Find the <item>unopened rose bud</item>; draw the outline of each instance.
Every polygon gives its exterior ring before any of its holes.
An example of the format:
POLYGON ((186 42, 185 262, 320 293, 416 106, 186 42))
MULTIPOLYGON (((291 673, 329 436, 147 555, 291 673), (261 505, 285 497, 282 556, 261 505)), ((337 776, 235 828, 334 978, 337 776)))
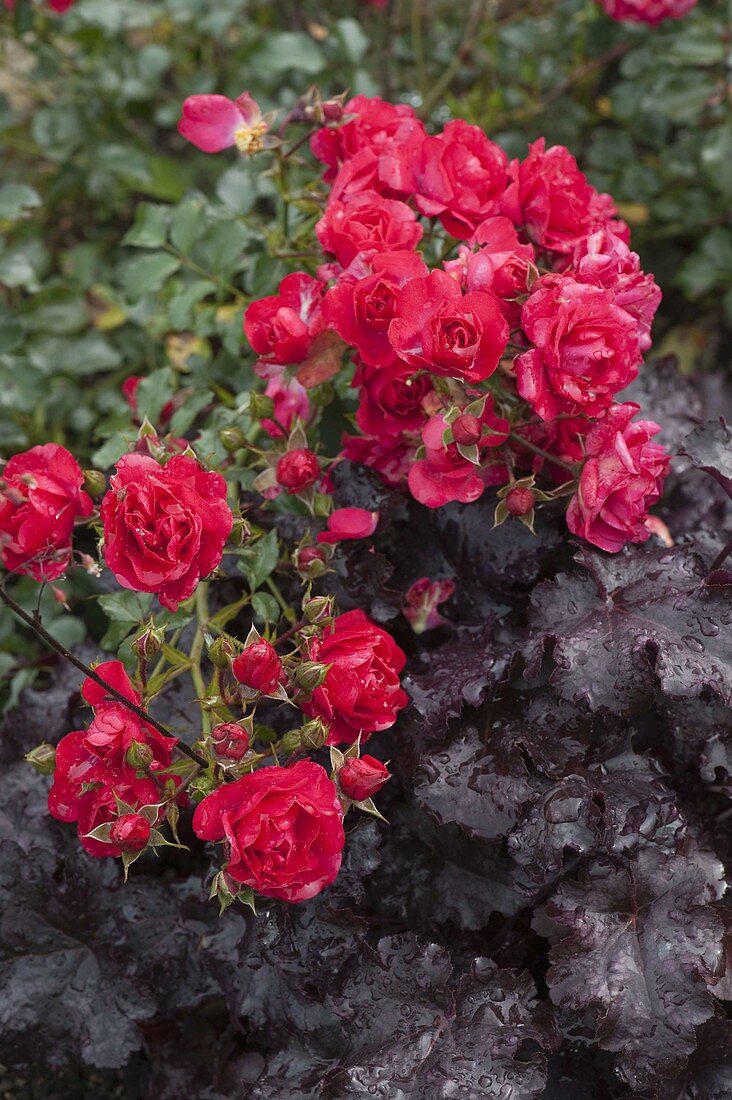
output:
POLYGON ((25 760, 38 771, 41 775, 49 775, 53 774, 55 767, 56 750, 53 746, 47 743, 41 743, 25 755, 25 760))
POLYGON ((278 462, 276 468, 276 476, 277 484, 286 490, 290 494, 295 494, 307 488, 315 483, 321 474, 320 464, 316 454, 307 448, 296 448, 283 455, 278 462))
POLYGON ((217 787, 216 781, 212 776, 205 774, 200 774, 193 779, 189 784, 187 789, 194 801, 200 802, 217 787))
POLYGON ((236 761, 240 760, 245 756, 249 749, 250 740, 248 731, 241 725, 237 723, 222 723, 212 728, 211 737, 215 754, 223 758, 236 761))
POLYGON ((136 770, 147 770, 153 762, 154 756, 152 748, 146 743, 133 740, 130 745, 125 755, 125 761, 128 765, 136 770))
POLYGON ((219 635, 208 647, 208 656, 215 668, 222 670, 228 668, 235 655, 236 650, 231 640, 224 635, 219 635))
POLYGON ((138 658, 146 659, 156 655, 161 650, 164 639, 164 632, 150 623, 145 628, 134 640, 131 644, 131 648, 138 658))
POLYGON ((520 517, 528 514, 533 509, 535 502, 535 496, 531 489, 524 487, 517 487, 509 490, 504 499, 505 505, 508 512, 513 516, 520 517))
POLYGON ((150 838, 151 830, 150 822, 140 814, 129 813, 121 816, 113 822, 110 832, 110 841, 126 852, 139 852, 146 847, 150 838))
POLYGON ((256 392, 251 392, 249 400, 249 411, 252 417, 257 420, 267 419, 273 416, 275 409, 274 399, 266 395, 256 392))
POLYGON ((457 444, 465 446, 471 446, 478 443, 482 434, 482 425, 478 417, 471 414, 462 414, 453 421, 452 426, 453 439, 457 444))
POLYGON ((247 439, 242 430, 234 426, 222 428, 219 433, 219 439, 227 452, 232 453, 241 448, 247 446, 247 439))
POLYGON ((294 566, 302 578, 310 580, 320 577, 327 569, 326 553, 317 546, 303 546, 296 551, 293 557, 294 566))
POLYGON ((389 772, 385 765, 373 757, 366 755, 358 758, 348 759, 337 773, 337 780, 342 793, 347 797, 356 802, 361 802, 374 796, 391 777, 389 772))
POLYGON ((321 719, 313 719, 301 727, 300 734, 300 740, 303 747, 307 749, 317 749, 323 747, 327 742, 329 734, 329 728, 325 725, 321 719))
POLYGON ((239 518, 234 521, 231 532, 227 541, 231 545, 240 547, 247 545, 251 538, 251 528, 248 522, 244 518, 239 518))
POLYGON ((88 469, 83 471, 84 481, 84 488, 87 493, 93 497, 101 496, 106 490, 107 485, 105 474, 101 471, 93 469, 88 469))
POLYGON ((316 596, 306 601, 303 605, 303 614, 305 619, 311 624, 324 623, 333 617, 334 601, 332 597, 316 596))
POLYGON ((330 122, 340 122, 344 113, 344 109, 343 102, 338 99, 330 99, 323 102, 321 105, 322 112, 325 119, 330 122))
POLYGON ((308 692, 312 692, 322 685, 328 672, 330 666, 316 662, 306 661, 299 665, 295 672, 295 677, 296 681, 301 688, 308 692))
POLYGON ((282 661, 272 645, 263 639, 248 645, 232 663, 232 671, 237 681, 249 688, 267 695, 276 693, 283 677, 283 668, 282 661))

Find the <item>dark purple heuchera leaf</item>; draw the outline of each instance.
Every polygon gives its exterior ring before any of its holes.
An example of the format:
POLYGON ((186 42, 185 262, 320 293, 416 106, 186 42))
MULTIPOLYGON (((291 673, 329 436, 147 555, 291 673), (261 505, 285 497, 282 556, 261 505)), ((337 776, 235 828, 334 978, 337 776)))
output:
POLYGON ((459 1095, 467 1100, 483 1097, 519 1100, 541 1094, 546 1078, 546 1062, 541 1050, 555 1046, 558 1037, 546 1007, 537 1003, 535 986, 528 976, 498 970, 488 959, 477 959, 472 972, 461 981, 455 998, 448 986, 451 968, 446 952, 432 944, 421 948, 411 935, 381 939, 375 954, 368 948, 330 1001, 346 1025, 348 1044, 342 1068, 328 1075, 325 1096, 333 1097, 373 1095, 395 1100, 410 1096, 440 1100, 459 1095))
MULTIPOLYGON (((709 883, 709 867, 702 861, 645 847, 635 860, 622 864, 599 859, 586 868, 579 882, 563 882, 545 909, 545 915, 553 924, 551 966, 547 978, 553 1001, 576 1010, 595 1009, 598 1044, 605 1049, 617 1052, 619 1070, 634 1089, 650 1088, 657 1074, 667 1076, 679 1073, 695 1046, 695 1028, 712 1016, 714 1003, 705 983, 719 974, 723 925, 709 902, 716 893, 717 883, 709 883)), ((546 924, 540 920, 540 931, 546 932, 546 924)))
POLYGON ((660 1085, 657 1100, 728 1100, 732 1093, 732 1020, 715 1016, 700 1026, 696 1032, 697 1048, 689 1059, 688 1065, 681 1077, 660 1085))
POLYGON ((724 418, 720 417, 716 420, 709 420, 690 433, 684 440, 679 453, 688 458, 695 467, 709 473, 732 497, 732 432, 725 422, 724 418))
POLYGON ((732 651, 728 642, 732 615, 732 587, 720 585, 706 586, 702 560, 687 548, 679 547, 671 550, 627 549, 613 557, 586 550, 576 557, 585 572, 560 574, 556 580, 538 585, 532 597, 531 626, 534 632, 525 649, 530 674, 537 673, 545 647, 549 649, 555 668, 552 679, 563 698, 586 699, 591 708, 626 714, 652 702, 656 683, 671 697, 691 699, 710 687, 728 704, 732 699, 732 651))

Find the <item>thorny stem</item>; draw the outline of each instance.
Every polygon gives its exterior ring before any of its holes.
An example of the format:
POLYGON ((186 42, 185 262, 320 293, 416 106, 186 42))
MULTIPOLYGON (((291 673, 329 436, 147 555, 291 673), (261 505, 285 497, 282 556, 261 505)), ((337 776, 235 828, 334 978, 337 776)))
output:
POLYGON ((552 464, 564 468, 575 476, 576 470, 575 466, 557 457, 522 437, 513 432, 509 432, 509 439, 521 445, 521 446, 543 458, 552 464))
POLYGON ((30 614, 9 595, 3 584, 0 584, 0 598, 12 612, 56 652, 86 676, 104 689, 106 693, 164 736, 175 740, 177 749, 203 768, 208 766, 205 759, 179 739, 168 729, 154 718, 143 708, 134 703, 109 683, 92 668, 87 665, 60 643, 44 628, 40 619, 30 614))

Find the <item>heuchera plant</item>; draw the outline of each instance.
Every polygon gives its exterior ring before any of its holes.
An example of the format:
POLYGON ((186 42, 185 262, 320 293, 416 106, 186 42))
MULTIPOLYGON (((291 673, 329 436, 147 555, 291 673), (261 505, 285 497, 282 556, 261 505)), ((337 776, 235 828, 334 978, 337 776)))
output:
MULTIPOLYGON (((194 96, 184 104, 180 132, 203 150, 260 157, 285 225, 298 224, 296 269, 283 276, 278 292, 248 303, 242 323, 255 357, 253 387, 235 400, 221 387, 199 407, 224 456, 216 459, 209 427, 169 432, 182 391, 163 395, 155 425, 138 413, 139 378, 123 387, 138 434, 111 471, 82 470, 70 452, 50 442, 10 458, 0 496, 0 554, 7 570, 25 579, 0 585, 2 601, 80 674, 86 718, 69 734, 74 688, 61 672, 52 693, 26 693, 20 734, 11 717, 7 750, 41 727, 51 739, 27 757, 50 781, 49 812, 78 833, 49 841, 20 826, 7 848, 8 876, 73 944, 51 974, 45 962, 46 931, 4 930, 18 959, 34 934, 52 1007, 39 1021, 26 1003, 7 1025, 18 1058, 45 1032, 100 1066, 123 1066, 144 1041, 154 1056, 172 1042, 178 1064, 159 1095, 249 1093, 255 1100, 366 1095, 431 1097, 563 1095, 567 1079, 599 1081, 606 1096, 724 1096, 728 1024, 717 1003, 730 996, 722 832, 731 792, 728 541, 721 535, 724 491, 730 491, 729 431, 721 420, 704 426, 701 399, 670 363, 642 366, 661 292, 641 266, 610 197, 594 191, 567 149, 537 141, 513 163, 480 129, 456 119, 432 135, 408 106, 362 97, 323 100, 313 91, 280 119, 262 112, 250 97, 194 96), (102 664, 64 645, 41 621, 42 601, 72 567, 100 578, 108 627, 102 664), (91 909, 42 900, 71 865, 88 884, 91 909), (83 934, 99 979, 84 978, 83 1018, 64 1010, 83 934), (352 425, 341 441, 326 412, 334 394, 351 403, 352 425), (196 864, 171 881, 148 873, 155 854, 166 869, 187 847, 196 864), (121 881, 107 856, 138 865, 111 912, 103 900, 121 881), (223 910, 240 901, 221 927, 200 902, 201 880, 223 910), (687 471, 660 500, 672 453, 682 453, 687 471), (37 584, 36 610, 20 589, 37 584), (390 820, 377 852, 382 809, 390 820)), ((7 800, 27 804, 11 768, 7 800)))

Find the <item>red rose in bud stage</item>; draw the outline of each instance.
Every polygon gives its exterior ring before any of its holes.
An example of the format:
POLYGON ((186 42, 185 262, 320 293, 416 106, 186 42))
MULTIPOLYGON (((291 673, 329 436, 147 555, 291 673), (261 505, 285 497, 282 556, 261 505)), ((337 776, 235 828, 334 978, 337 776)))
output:
POLYGON ((539 280, 522 310, 521 320, 524 331, 534 347, 516 358, 515 369, 519 394, 531 405, 542 419, 551 420, 563 413, 598 414, 611 403, 613 394, 626 386, 635 378, 641 357, 637 321, 614 303, 612 292, 578 282, 568 276, 548 275, 539 280))
POLYGON ((264 135, 268 129, 258 104, 245 92, 233 101, 222 95, 206 94, 189 96, 183 103, 182 116, 178 124, 179 133, 203 152, 214 153, 235 145, 240 152, 249 155, 262 150, 264 135))
POLYGON ((502 149, 488 138, 481 129, 462 120, 454 120, 446 124, 441 134, 435 137, 427 137, 422 144, 415 184, 416 202, 420 212, 430 217, 438 217, 449 234, 458 239, 468 239, 485 218, 497 211, 498 204, 507 184, 508 159, 502 149))
POLYGON ((327 520, 327 531, 317 534, 317 542, 334 544, 340 541, 364 538, 373 534, 376 529, 379 518, 378 510, 373 512, 359 508, 341 508, 331 513, 327 520))
POLYGON ((445 272, 436 270, 426 277, 409 280, 400 293, 396 316, 389 326, 389 340, 399 357, 414 368, 470 382, 482 381, 494 372, 506 348, 509 330, 497 299, 489 293, 470 292, 464 296, 457 282, 445 272))
POLYGON ((595 228, 607 225, 627 235, 627 227, 613 220, 617 212, 609 195, 597 193, 580 170, 574 157, 562 146, 546 147, 544 138, 540 138, 530 146, 528 155, 523 162, 513 161, 511 165, 512 183, 502 201, 502 212, 507 214, 516 225, 523 226, 530 239, 540 247, 562 254, 571 254, 578 242, 595 228))
POLYGON ((361 357, 366 364, 382 368, 397 357, 388 338, 389 325, 395 314, 399 291, 409 279, 427 275, 428 270, 421 257, 414 252, 402 251, 377 253, 367 257, 359 256, 327 293, 323 303, 323 319, 349 344, 357 348, 361 357))
POLYGON ((244 323, 245 334, 255 352, 272 364, 289 365, 302 362, 310 352, 314 339, 322 329, 321 306, 325 285, 320 281, 305 273, 297 272, 285 277, 280 284, 278 293, 252 302, 245 312, 244 323))
POLYGON ((382 439, 420 430, 426 419, 425 404, 434 391, 432 379, 426 374, 415 375, 414 367, 397 360, 389 366, 359 367, 352 383, 359 388, 359 404, 356 413, 356 422, 365 435, 370 435, 382 439))
MULTIPOLYGON (((428 421, 422 432, 424 455, 413 463, 408 475, 409 490, 417 501, 433 509, 453 501, 471 503, 481 496, 487 484, 499 484, 507 478, 505 464, 486 462, 478 466, 460 453, 457 442, 445 443, 444 436, 449 427, 443 416, 435 416, 428 421)), ((494 415, 492 399, 488 396, 480 421, 483 433, 479 445, 482 451, 501 445, 508 437, 509 426, 507 420, 494 415)))
POLYGON ((604 550, 614 553, 620 551, 625 544, 645 541, 651 533, 646 525, 649 510, 659 499, 671 459, 662 446, 651 441, 661 429, 654 421, 631 421, 640 408, 636 404, 628 403, 612 406, 588 433, 585 442, 587 458, 581 472, 577 494, 572 498, 567 513, 567 525, 572 532, 604 550))
POLYGON ((198 837, 207 841, 226 841, 226 872, 233 879, 266 896, 294 903, 309 900, 334 881, 340 868, 345 840, 341 808, 336 788, 322 767, 310 761, 301 761, 289 767, 263 767, 215 790, 200 803, 194 814, 193 827, 198 837))
POLYGON ((330 728, 328 744, 353 743, 360 733, 364 742, 372 733, 392 727, 399 712, 409 701, 400 685, 399 674, 405 666, 406 656, 388 633, 377 626, 361 611, 357 610, 338 616, 321 641, 312 640, 309 655, 310 660, 330 666, 322 686, 314 690, 310 698, 301 704, 303 710, 309 717, 320 717, 330 728))
POLYGON ((296 448, 282 456, 277 463, 276 470, 277 483, 290 494, 295 494, 312 485, 317 481, 321 474, 321 469, 317 454, 306 448, 296 448))
POLYGON ((282 661, 271 644, 262 638, 248 645, 232 663, 232 671, 237 681, 254 690, 270 696, 276 692, 284 676, 282 661))
POLYGON ((521 517, 530 513, 535 504, 535 498, 534 494, 530 488, 522 487, 518 487, 510 490, 505 496, 504 501, 507 510, 512 516, 521 517))
POLYGON ((395 174, 388 171, 391 159, 399 154, 399 150, 408 144, 421 141, 424 134, 424 128, 411 107, 405 104, 393 104, 376 97, 357 95, 344 104, 343 117, 354 116, 336 128, 322 128, 311 136, 310 148, 316 158, 326 165, 325 180, 329 182, 335 179, 339 166, 344 162, 350 160, 363 150, 371 151, 375 160, 384 159, 383 175, 387 183, 395 174))
POLYGON ((92 500, 82 488, 84 477, 82 470, 71 454, 64 448, 55 444, 43 444, 14 456, 9 460, 0 474, 0 556, 5 567, 12 572, 30 576, 39 582, 55 580, 65 572, 71 560, 74 520, 88 517, 93 511, 92 500))
POLYGON ((607 15, 614 20, 648 24, 652 26, 657 25, 667 19, 679 19, 688 13, 696 4, 698 0, 599 0, 607 15))
POLYGON ((236 761, 241 760, 248 752, 250 740, 247 730, 242 726, 236 723, 221 723, 212 729, 211 734, 214 750, 217 756, 236 761))
POLYGON ((110 833, 110 838, 113 844, 117 845, 123 852, 140 852, 147 846, 151 833, 151 824, 145 817, 135 813, 128 813, 119 817, 112 825, 110 833))
POLYGON ((662 295, 652 275, 645 274, 641 269, 638 255, 630 249, 624 240, 608 229, 600 229, 583 239, 574 250, 572 261, 572 273, 578 281, 591 283, 612 291, 616 304, 638 321, 638 332, 641 351, 647 351, 651 345, 651 326, 662 295))
POLYGON ((391 774, 383 763, 367 754, 358 758, 348 759, 338 771, 337 776, 338 784, 343 794, 357 803, 373 797, 385 784, 391 778, 391 774))
POLYGON ((161 467, 152 456, 129 454, 120 459, 101 507, 104 530, 104 558, 122 587, 139 591, 156 593, 162 605, 173 610, 192 594, 199 580, 209 575, 219 565, 225 543, 233 524, 233 517, 226 500, 226 482, 220 474, 206 471, 193 457, 178 454, 161 467))
POLYGON ((460 414, 452 423, 453 438, 456 443, 465 446, 469 446, 476 445, 480 440, 483 433, 483 425, 477 416, 470 414, 460 414))
POLYGON ((416 634, 444 625, 447 621, 437 610, 438 606, 449 599, 455 591, 455 582, 451 579, 431 581, 427 576, 413 583, 404 595, 402 612, 416 634))
POLYGON ((367 251, 386 252, 413 249, 422 237, 423 230, 411 208, 399 200, 386 199, 374 191, 365 191, 345 197, 341 200, 330 198, 323 216, 316 226, 316 233, 324 251, 332 253, 342 267, 346 268, 360 252, 367 251))
POLYGON ((297 550, 294 556, 294 560, 295 566, 299 573, 306 577, 311 574, 320 575, 316 571, 320 566, 324 566, 326 561, 325 553, 316 546, 304 546, 297 550))

